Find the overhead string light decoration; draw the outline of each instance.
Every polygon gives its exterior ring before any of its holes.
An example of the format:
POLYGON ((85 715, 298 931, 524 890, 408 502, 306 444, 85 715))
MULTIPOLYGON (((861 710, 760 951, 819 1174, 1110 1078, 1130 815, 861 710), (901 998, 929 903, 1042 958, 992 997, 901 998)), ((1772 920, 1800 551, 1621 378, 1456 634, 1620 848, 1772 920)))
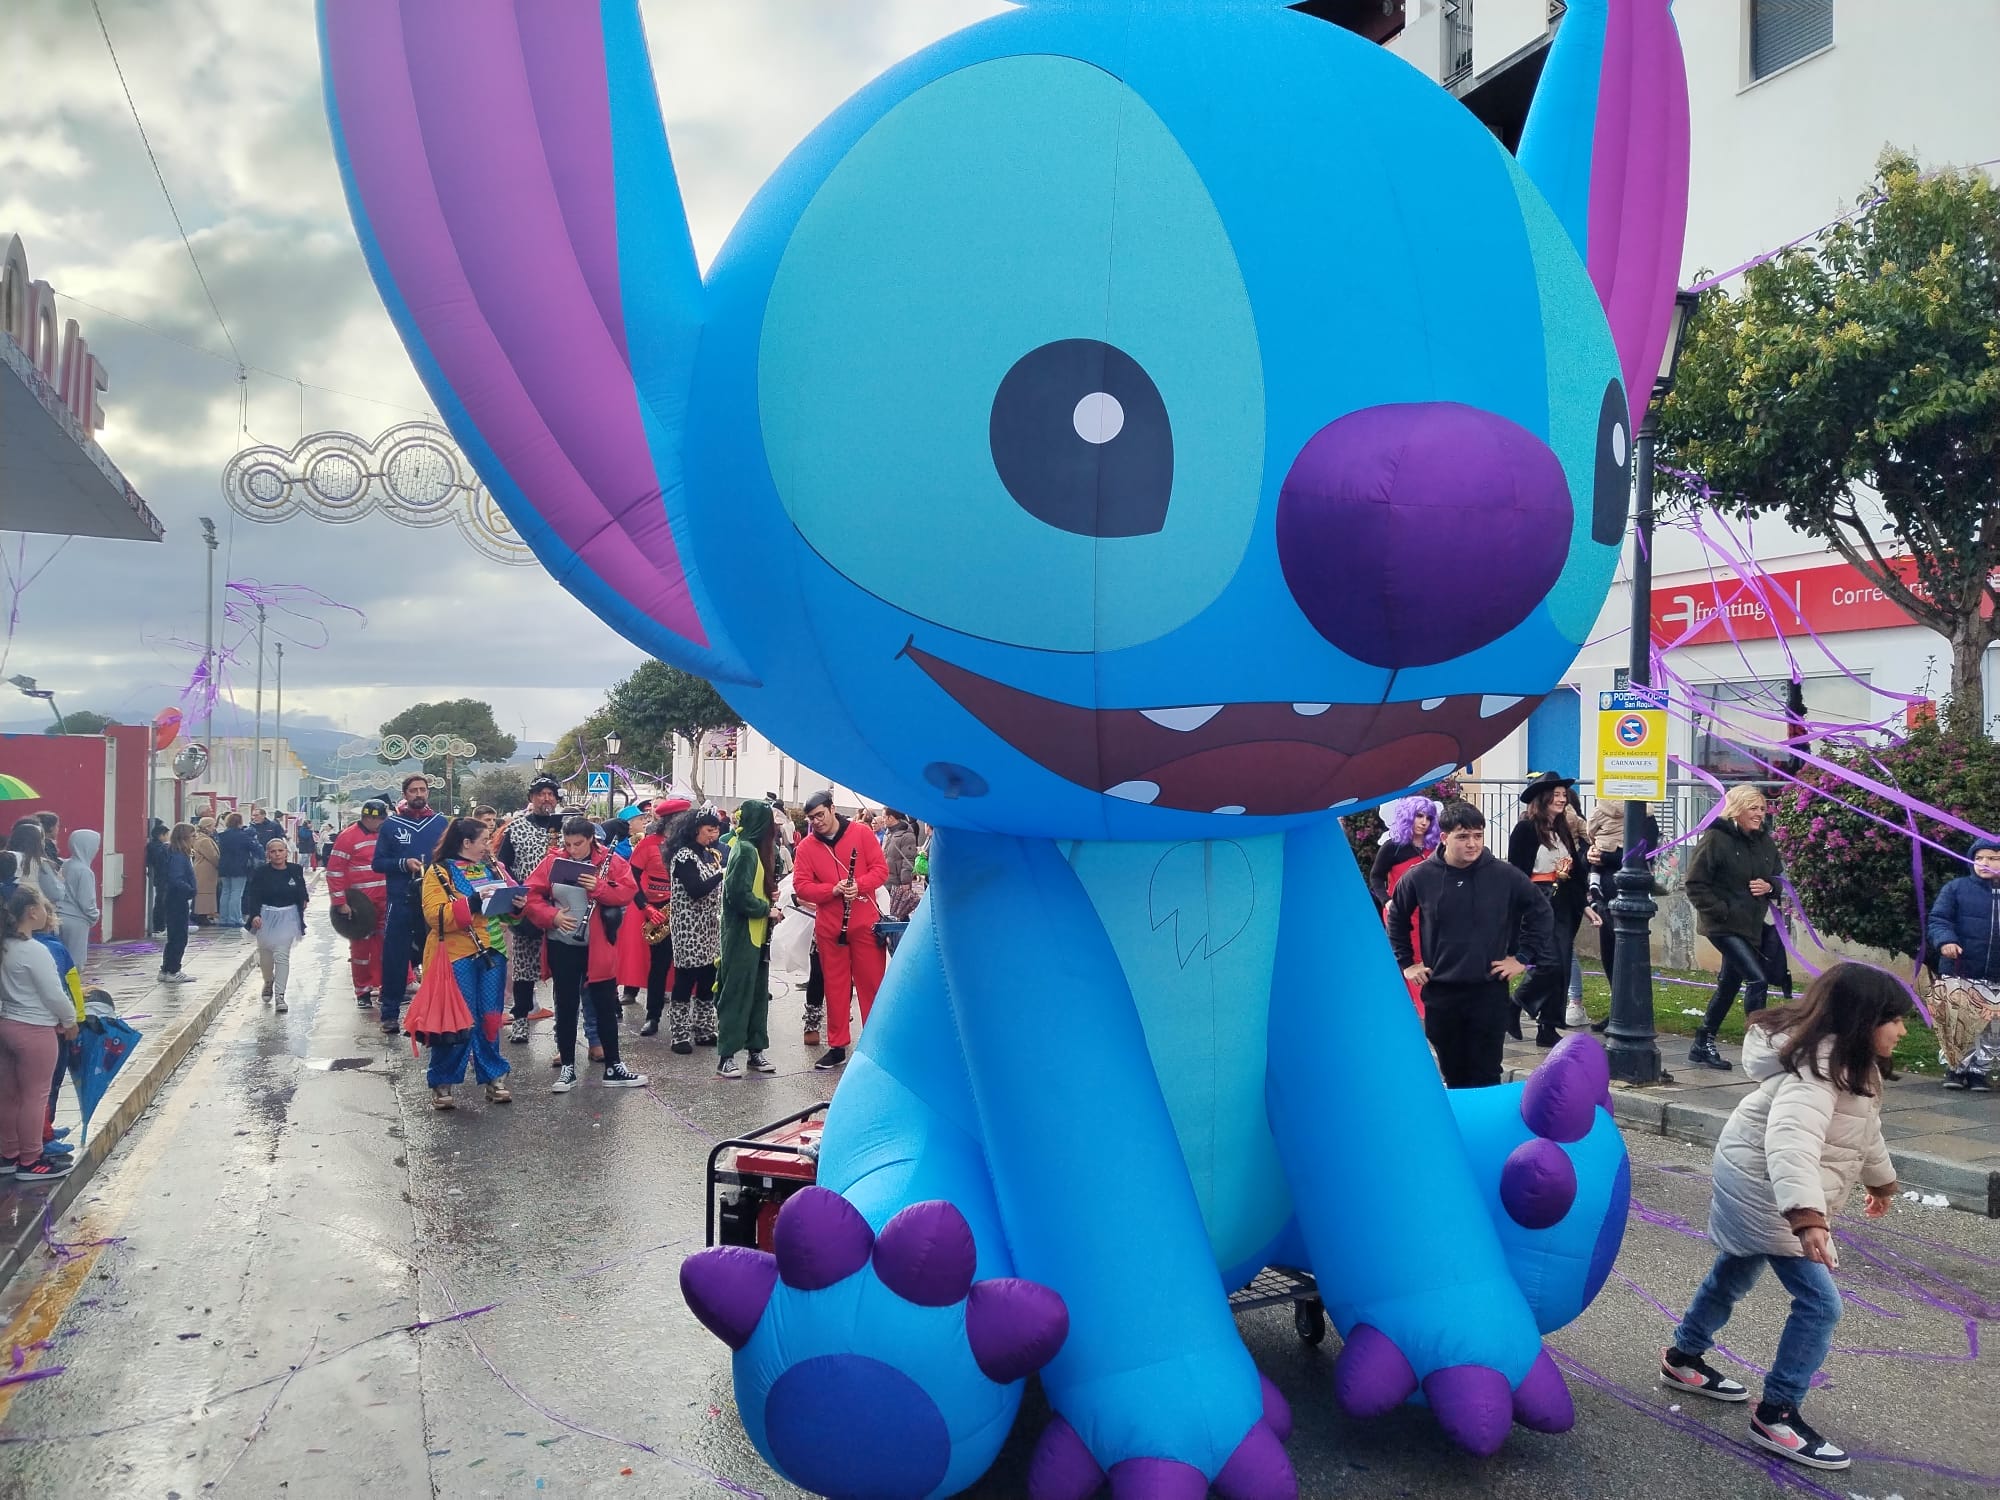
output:
POLYGON ((378 512, 403 527, 428 528, 452 523, 471 546, 487 558, 509 565, 530 566, 535 558, 459 450, 448 429, 431 422, 405 422, 392 427, 371 442, 346 431, 323 431, 309 435, 289 450, 270 444, 242 449, 225 465, 220 486, 231 511, 259 524, 278 524, 300 515, 332 524, 349 524, 378 512))

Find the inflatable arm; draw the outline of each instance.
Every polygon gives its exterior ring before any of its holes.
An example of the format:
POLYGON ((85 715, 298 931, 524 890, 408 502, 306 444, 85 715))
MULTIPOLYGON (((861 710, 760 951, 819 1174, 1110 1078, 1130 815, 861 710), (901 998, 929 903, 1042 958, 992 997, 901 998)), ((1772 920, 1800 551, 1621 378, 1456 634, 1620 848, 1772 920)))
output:
POLYGON ((328 110, 349 204, 371 272, 439 410, 518 531, 555 578, 637 644, 664 659, 722 683, 752 681, 731 646, 717 639, 690 561, 681 466, 684 420, 703 312, 703 288, 659 111, 635 0, 557 5, 466 0, 323 0, 319 13, 328 110))
POLYGON ((1572 0, 1553 45, 1523 137, 1518 159, 1555 210, 1586 263, 1613 332, 1635 421, 1642 414, 1663 354, 1683 250, 1689 177, 1689 119, 1685 63, 1669 0, 1572 0))

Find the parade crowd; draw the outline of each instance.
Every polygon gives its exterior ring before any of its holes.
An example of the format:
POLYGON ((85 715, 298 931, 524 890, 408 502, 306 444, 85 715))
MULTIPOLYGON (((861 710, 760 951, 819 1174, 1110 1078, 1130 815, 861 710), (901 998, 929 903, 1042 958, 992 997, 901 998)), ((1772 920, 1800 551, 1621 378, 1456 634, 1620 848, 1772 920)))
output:
MULTIPOLYGON (((427 1046, 431 1107, 452 1111, 469 1072, 490 1104, 512 1102, 507 1045, 527 1043, 537 1022, 555 1022, 554 1094, 578 1088, 583 1058, 605 1088, 645 1087, 621 1048, 625 1008, 644 1005, 639 1037, 665 1035, 674 1055, 714 1048, 718 1081, 777 1071, 769 1053, 773 935, 787 922, 808 926, 803 1037, 822 1072, 841 1069, 875 1001, 893 940, 923 899, 929 878, 927 830, 896 810, 850 819, 825 791, 807 799, 798 825, 775 797, 726 811, 671 797, 599 822, 562 803, 562 783, 541 774, 515 814, 480 806, 459 817, 432 806, 428 777, 405 777, 397 805, 373 799, 323 847, 330 923, 347 942, 354 1000, 388 1034, 427 1046), (553 1010, 536 1001, 543 981, 552 983, 553 1010)), ((1734 1110, 1715 1153, 1710 1231, 1718 1256, 1660 1358, 1661 1379, 1677 1391, 1746 1403, 1748 1389, 1707 1362, 1721 1329, 1768 1264, 1793 1302, 1749 1432, 1753 1441, 1808 1467, 1845 1469, 1850 1459, 1799 1414, 1841 1313, 1830 1219, 1862 1185, 1870 1217, 1886 1213, 1898 1187, 1880 1127, 1881 1091, 1912 1005, 1904 985, 1877 967, 1843 962, 1818 975, 1795 1001, 1778 903, 1784 875, 1760 790, 1736 786, 1685 864, 1686 894, 1723 962, 1689 1061, 1728 1070, 1715 1039, 1740 994, 1747 1022, 1741 1065, 1757 1086, 1734 1110)), ((1528 782, 1502 859, 1476 806, 1412 796, 1391 804, 1369 880, 1446 1087, 1481 1088, 1501 1082, 1505 1039, 1531 1020, 1544 1048, 1591 1020, 1581 1007, 1575 942, 1584 922, 1596 926, 1607 973, 1616 961, 1611 879, 1625 862, 1623 806, 1577 815, 1573 782, 1550 772, 1528 782)), ((83 986, 98 909, 95 831, 68 833, 47 813, 17 822, 0 854, 0 1177, 45 1181, 67 1174, 72 1154, 53 1117, 70 1049, 100 993, 83 986)), ((241 930, 257 944, 264 1001, 284 1012, 293 949, 303 935, 321 843, 309 823, 292 831, 258 807, 154 830, 147 854, 162 983, 179 983, 191 924, 241 930)), ((2000 842, 1975 843, 1970 873, 1945 886, 1926 931, 1956 1000, 1934 994, 1950 1056, 1946 1087, 1987 1090, 2000 1041, 2000 842)), ((1637 866, 1650 870, 1661 832, 1649 816, 1637 866)))

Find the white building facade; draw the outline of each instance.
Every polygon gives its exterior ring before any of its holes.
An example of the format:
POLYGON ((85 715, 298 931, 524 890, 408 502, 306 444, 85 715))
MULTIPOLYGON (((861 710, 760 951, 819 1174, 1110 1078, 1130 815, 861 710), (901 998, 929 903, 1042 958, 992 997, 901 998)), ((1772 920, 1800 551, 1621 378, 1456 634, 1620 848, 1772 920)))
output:
MULTIPOLYGON (((1985 0, 1682 0, 1675 8, 1688 66, 1692 136, 1691 201, 1682 284, 1741 265, 1817 230, 1857 206, 1885 146, 1911 151, 1928 167, 1970 166, 2000 159, 2000 100, 1992 60, 2000 54, 2000 4, 1985 0)), ((1942 636, 1910 622, 1842 558, 1771 520, 1737 536, 1825 644, 1823 649, 1788 616, 1783 641, 1757 600, 1736 594, 1731 633, 1716 622, 1688 635, 1734 588, 1727 571, 1689 532, 1663 528, 1655 547, 1652 607, 1656 640, 1686 639, 1669 660, 1695 690, 1670 721, 1670 750, 1723 778, 1763 774, 1727 741, 1783 739, 1781 713, 1794 662, 1803 676, 1806 718, 1871 724, 1922 710, 1886 695, 1939 695, 1949 680, 1949 648, 1942 636)), ((1512 148, 1563 6, 1559 0, 1388 0, 1405 24, 1387 46, 1458 94, 1512 148)), ((1590 778, 1597 756, 1598 695, 1621 685, 1628 652, 1630 542, 1624 566, 1587 649, 1536 717, 1474 767, 1479 778, 1500 782, 1547 768, 1590 778)), ((2000 686, 1991 653, 1986 674, 1989 700, 2000 686)))

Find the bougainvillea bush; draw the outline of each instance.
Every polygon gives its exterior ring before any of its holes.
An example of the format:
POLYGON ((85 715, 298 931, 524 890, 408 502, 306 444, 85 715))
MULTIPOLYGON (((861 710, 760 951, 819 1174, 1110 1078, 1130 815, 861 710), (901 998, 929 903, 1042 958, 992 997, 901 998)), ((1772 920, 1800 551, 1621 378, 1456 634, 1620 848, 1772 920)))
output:
MULTIPOLYGON (((1912 815, 1880 796, 1860 790, 1837 773, 1806 768, 1800 775, 1806 786, 1789 786, 1773 795, 1772 831, 1806 912, 1821 934, 1911 957, 1923 952, 1912 850, 1921 850, 1925 912, 1929 910, 1945 882, 1969 871, 1969 863, 1915 843, 1907 826, 1912 815), (1863 809, 1889 821, 1887 827, 1855 809, 1863 809)), ((1981 829, 2000 830, 2000 745, 1976 731, 1968 734, 1934 721, 1918 727, 1901 745, 1824 746, 1822 756, 1981 829)), ((1916 829, 1925 837, 1961 854, 1969 848, 1970 835, 1933 819, 1916 816, 1916 829)))

